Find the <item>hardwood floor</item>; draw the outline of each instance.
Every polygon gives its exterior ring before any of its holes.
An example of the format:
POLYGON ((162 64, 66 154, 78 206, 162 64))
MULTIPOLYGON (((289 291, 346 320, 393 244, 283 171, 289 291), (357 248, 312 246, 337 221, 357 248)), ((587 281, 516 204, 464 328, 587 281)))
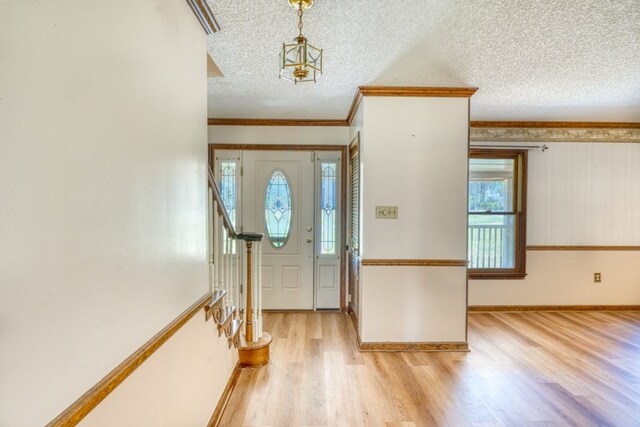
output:
POLYGON ((358 353, 355 332, 349 316, 337 313, 268 313, 265 318, 265 329, 273 335, 270 366, 254 370, 243 370, 223 417, 222 425, 237 426, 426 426, 505 425, 640 426, 640 312, 542 312, 538 313, 471 313, 469 328, 470 353, 358 353))

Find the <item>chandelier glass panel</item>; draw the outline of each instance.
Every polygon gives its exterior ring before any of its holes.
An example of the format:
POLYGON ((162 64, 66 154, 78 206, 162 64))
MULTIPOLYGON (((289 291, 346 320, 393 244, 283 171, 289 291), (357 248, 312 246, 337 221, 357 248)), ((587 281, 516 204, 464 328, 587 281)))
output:
POLYGON ((298 26, 299 30, 299 35, 293 39, 294 43, 289 44, 283 43, 282 50, 280 54, 280 78, 296 83, 300 82, 316 82, 322 73, 322 67, 323 51, 308 43, 307 38, 303 36, 302 32, 303 24, 302 20, 304 11, 313 5, 313 0, 288 0, 291 6, 298 11, 299 22, 298 26))

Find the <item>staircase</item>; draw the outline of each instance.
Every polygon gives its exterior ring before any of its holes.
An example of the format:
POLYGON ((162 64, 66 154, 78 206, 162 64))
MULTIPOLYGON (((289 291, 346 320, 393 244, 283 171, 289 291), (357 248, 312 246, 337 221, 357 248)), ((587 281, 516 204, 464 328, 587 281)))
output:
POLYGON ((263 235, 259 233, 237 233, 229 216, 213 174, 209 167, 208 172, 209 194, 209 252, 210 286, 212 293, 212 300, 205 306, 206 320, 212 319, 217 328, 219 337, 224 333, 228 340, 229 348, 238 348, 241 367, 258 367, 269 363, 269 346, 272 340, 270 334, 262 332, 261 256, 263 235), (246 284, 241 279, 243 265, 246 269, 246 284))

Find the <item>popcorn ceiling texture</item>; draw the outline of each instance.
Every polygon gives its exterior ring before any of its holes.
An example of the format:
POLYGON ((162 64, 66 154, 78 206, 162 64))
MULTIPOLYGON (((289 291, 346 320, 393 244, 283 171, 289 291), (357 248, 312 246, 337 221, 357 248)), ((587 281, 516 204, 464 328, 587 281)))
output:
POLYGON ((473 86, 481 88, 472 98, 471 115, 473 120, 555 120, 640 121, 640 0, 458 0, 418 0, 411 2, 384 0, 316 0, 314 7, 305 14, 304 33, 312 44, 324 49, 325 73, 317 84, 294 85, 278 78, 278 54, 282 44, 297 35, 297 16, 286 0, 256 0, 252 1, 210 0, 210 4, 223 30, 209 37, 209 51, 225 77, 208 79, 209 117, 344 119, 358 86, 367 85, 411 86, 473 86))

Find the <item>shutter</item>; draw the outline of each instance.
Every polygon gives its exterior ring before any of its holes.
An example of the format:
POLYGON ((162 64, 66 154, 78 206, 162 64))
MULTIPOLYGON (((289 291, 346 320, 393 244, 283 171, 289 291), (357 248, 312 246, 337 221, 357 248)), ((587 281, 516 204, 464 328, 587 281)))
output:
POLYGON ((352 198, 351 209, 351 243, 353 252, 357 252, 359 248, 359 219, 360 199, 359 190, 360 186, 359 159, 359 152, 357 144, 351 150, 351 194, 352 198))

